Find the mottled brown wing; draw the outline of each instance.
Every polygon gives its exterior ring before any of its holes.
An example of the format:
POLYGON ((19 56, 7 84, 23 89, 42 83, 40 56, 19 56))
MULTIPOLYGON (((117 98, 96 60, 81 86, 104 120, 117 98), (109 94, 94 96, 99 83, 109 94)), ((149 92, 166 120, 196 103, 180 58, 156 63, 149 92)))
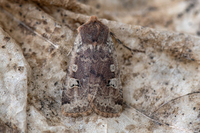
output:
POLYGON ((114 46, 112 40, 112 38, 108 36, 108 38, 106 44, 98 45, 94 46, 92 50, 92 56, 93 54, 92 63, 90 68, 89 89, 89 93, 88 97, 94 111, 98 114, 105 117, 114 117, 119 116, 122 110, 123 99, 122 92, 121 84, 120 80, 118 67, 116 54, 114 46))
POLYGON ((82 41, 79 35, 78 35, 75 41, 72 53, 71 60, 69 65, 67 77, 64 88, 63 87, 62 98, 62 111, 64 115, 69 116, 76 117, 80 115, 87 115, 91 113, 92 111, 91 105, 88 100, 88 93, 89 89, 88 85, 89 77, 89 71, 91 64, 90 58, 91 54, 90 52, 84 50, 86 49, 85 46, 82 46, 82 41))
POLYGON ((78 28, 79 33, 75 41, 66 81, 62 96, 62 109, 63 113, 67 116, 73 116, 75 117, 79 115, 87 115, 94 111, 98 114, 107 117, 112 117, 119 116, 122 110, 122 106, 123 100, 121 84, 118 67, 116 54, 112 39, 109 35, 109 31, 108 27, 104 25, 94 16, 92 16, 89 21, 85 24, 78 28))

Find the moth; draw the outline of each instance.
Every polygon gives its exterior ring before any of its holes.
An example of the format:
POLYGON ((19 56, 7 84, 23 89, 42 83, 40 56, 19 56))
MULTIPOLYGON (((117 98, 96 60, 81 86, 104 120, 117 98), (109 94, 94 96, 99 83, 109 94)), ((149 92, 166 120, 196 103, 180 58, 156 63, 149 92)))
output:
POLYGON ((96 16, 91 16, 88 22, 84 24, 78 28, 78 34, 75 40, 73 48, 71 54, 71 58, 64 86, 62 92, 62 103, 61 108, 64 115, 67 116, 76 117, 82 115, 88 115, 94 112, 99 115, 106 117, 117 117, 121 115, 122 109, 123 99, 123 95, 119 72, 117 59, 117 55, 115 49, 110 33, 109 28, 98 20, 96 16))

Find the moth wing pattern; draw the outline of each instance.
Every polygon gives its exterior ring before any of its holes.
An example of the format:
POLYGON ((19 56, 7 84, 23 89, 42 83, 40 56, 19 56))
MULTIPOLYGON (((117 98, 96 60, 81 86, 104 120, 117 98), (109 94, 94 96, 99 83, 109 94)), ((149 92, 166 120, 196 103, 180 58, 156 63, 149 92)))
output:
POLYGON ((76 117, 80 115, 87 115, 91 113, 92 111, 92 109, 87 97, 88 97, 88 85, 87 87, 89 76, 87 73, 90 63, 87 63, 87 60, 84 60, 85 57, 84 52, 80 51, 82 45, 81 41, 81 37, 78 35, 75 40, 73 50, 71 54, 71 58, 68 70, 67 78, 66 79, 62 94, 62 111, 64 115, 69 116, 76 117))
POLYGON ((79 115, 88 115, 93 112, 105 117, 116 117, 120 115, 122 111, 123 98, 121 82, 120 79, 116 53, 108 27, 98 21, 96 16, 91 16, 90 20, 86 23, 78 28, 78 35, 75 41, 74 46, 72 52, 71 60, 69 65, 68 72, 64 88, 62 94, 62 110, 64 115, 69 116, 75 117, 79 115))
POLYGON ((99 46, 99 49, 97 46, 97 51, 92 54, 97 56, 95 60, 93 57, 94 63, 93 62, 92 65, 91 70, 95 71, 95 73, 91 73, 90 77, 94 77, 96 78, 91 78, 90 81, 89 95, 88 97, 94 111, 98 114, 105 117, 115 117, 120 115, 122 110, 123 99, 121 81, 120 82, 119 71, 117 61, 117 57, 115 49, 112 40, 108 33, 108 38, 105 45, 99 46), (92 85, 90 84, 93 83, 92 85))

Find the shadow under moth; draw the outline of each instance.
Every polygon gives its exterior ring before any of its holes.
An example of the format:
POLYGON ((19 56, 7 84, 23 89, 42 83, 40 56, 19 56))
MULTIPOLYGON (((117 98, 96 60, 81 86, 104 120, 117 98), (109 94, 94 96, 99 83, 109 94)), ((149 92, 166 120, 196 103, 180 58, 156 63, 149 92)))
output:
POLYGON ((76 117, 80 115, 88 115, 94 112, 102 116, 107 117, 117 117, 122 113, 123 95, 119 72, 117 60, 117 56, 113 42, 110 33, 109 28, 98 20, 96 16, 91 16, 89 21, 78 28, 78 34, 74 43, 71 55, 71 59, 69 65, 68 71, 64 86, 62 92, 62 106, 61 106, 63 114, 66 116, 76 117))

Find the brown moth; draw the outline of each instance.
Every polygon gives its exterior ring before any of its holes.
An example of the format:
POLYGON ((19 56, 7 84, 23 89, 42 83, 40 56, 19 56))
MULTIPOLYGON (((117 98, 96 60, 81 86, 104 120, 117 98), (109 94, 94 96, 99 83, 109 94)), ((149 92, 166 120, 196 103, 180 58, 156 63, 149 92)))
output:
POLYGON ((64 115, 69 116, 76 117, 80 115, 88 115, 93 112, 105 117, 116 117, 120 115, 122 111, 123 98, 121 82, 120 79, 116 53, 111 36, 110 35, 109 28, 105 25, 98 21, 96 16, 91 16, 89 21, 83 25, 78 28, 78 32, 71 55, 71 60, 69 65, 68 72, 65 83, 62 93, 62 104, 61 108, 64 115))

